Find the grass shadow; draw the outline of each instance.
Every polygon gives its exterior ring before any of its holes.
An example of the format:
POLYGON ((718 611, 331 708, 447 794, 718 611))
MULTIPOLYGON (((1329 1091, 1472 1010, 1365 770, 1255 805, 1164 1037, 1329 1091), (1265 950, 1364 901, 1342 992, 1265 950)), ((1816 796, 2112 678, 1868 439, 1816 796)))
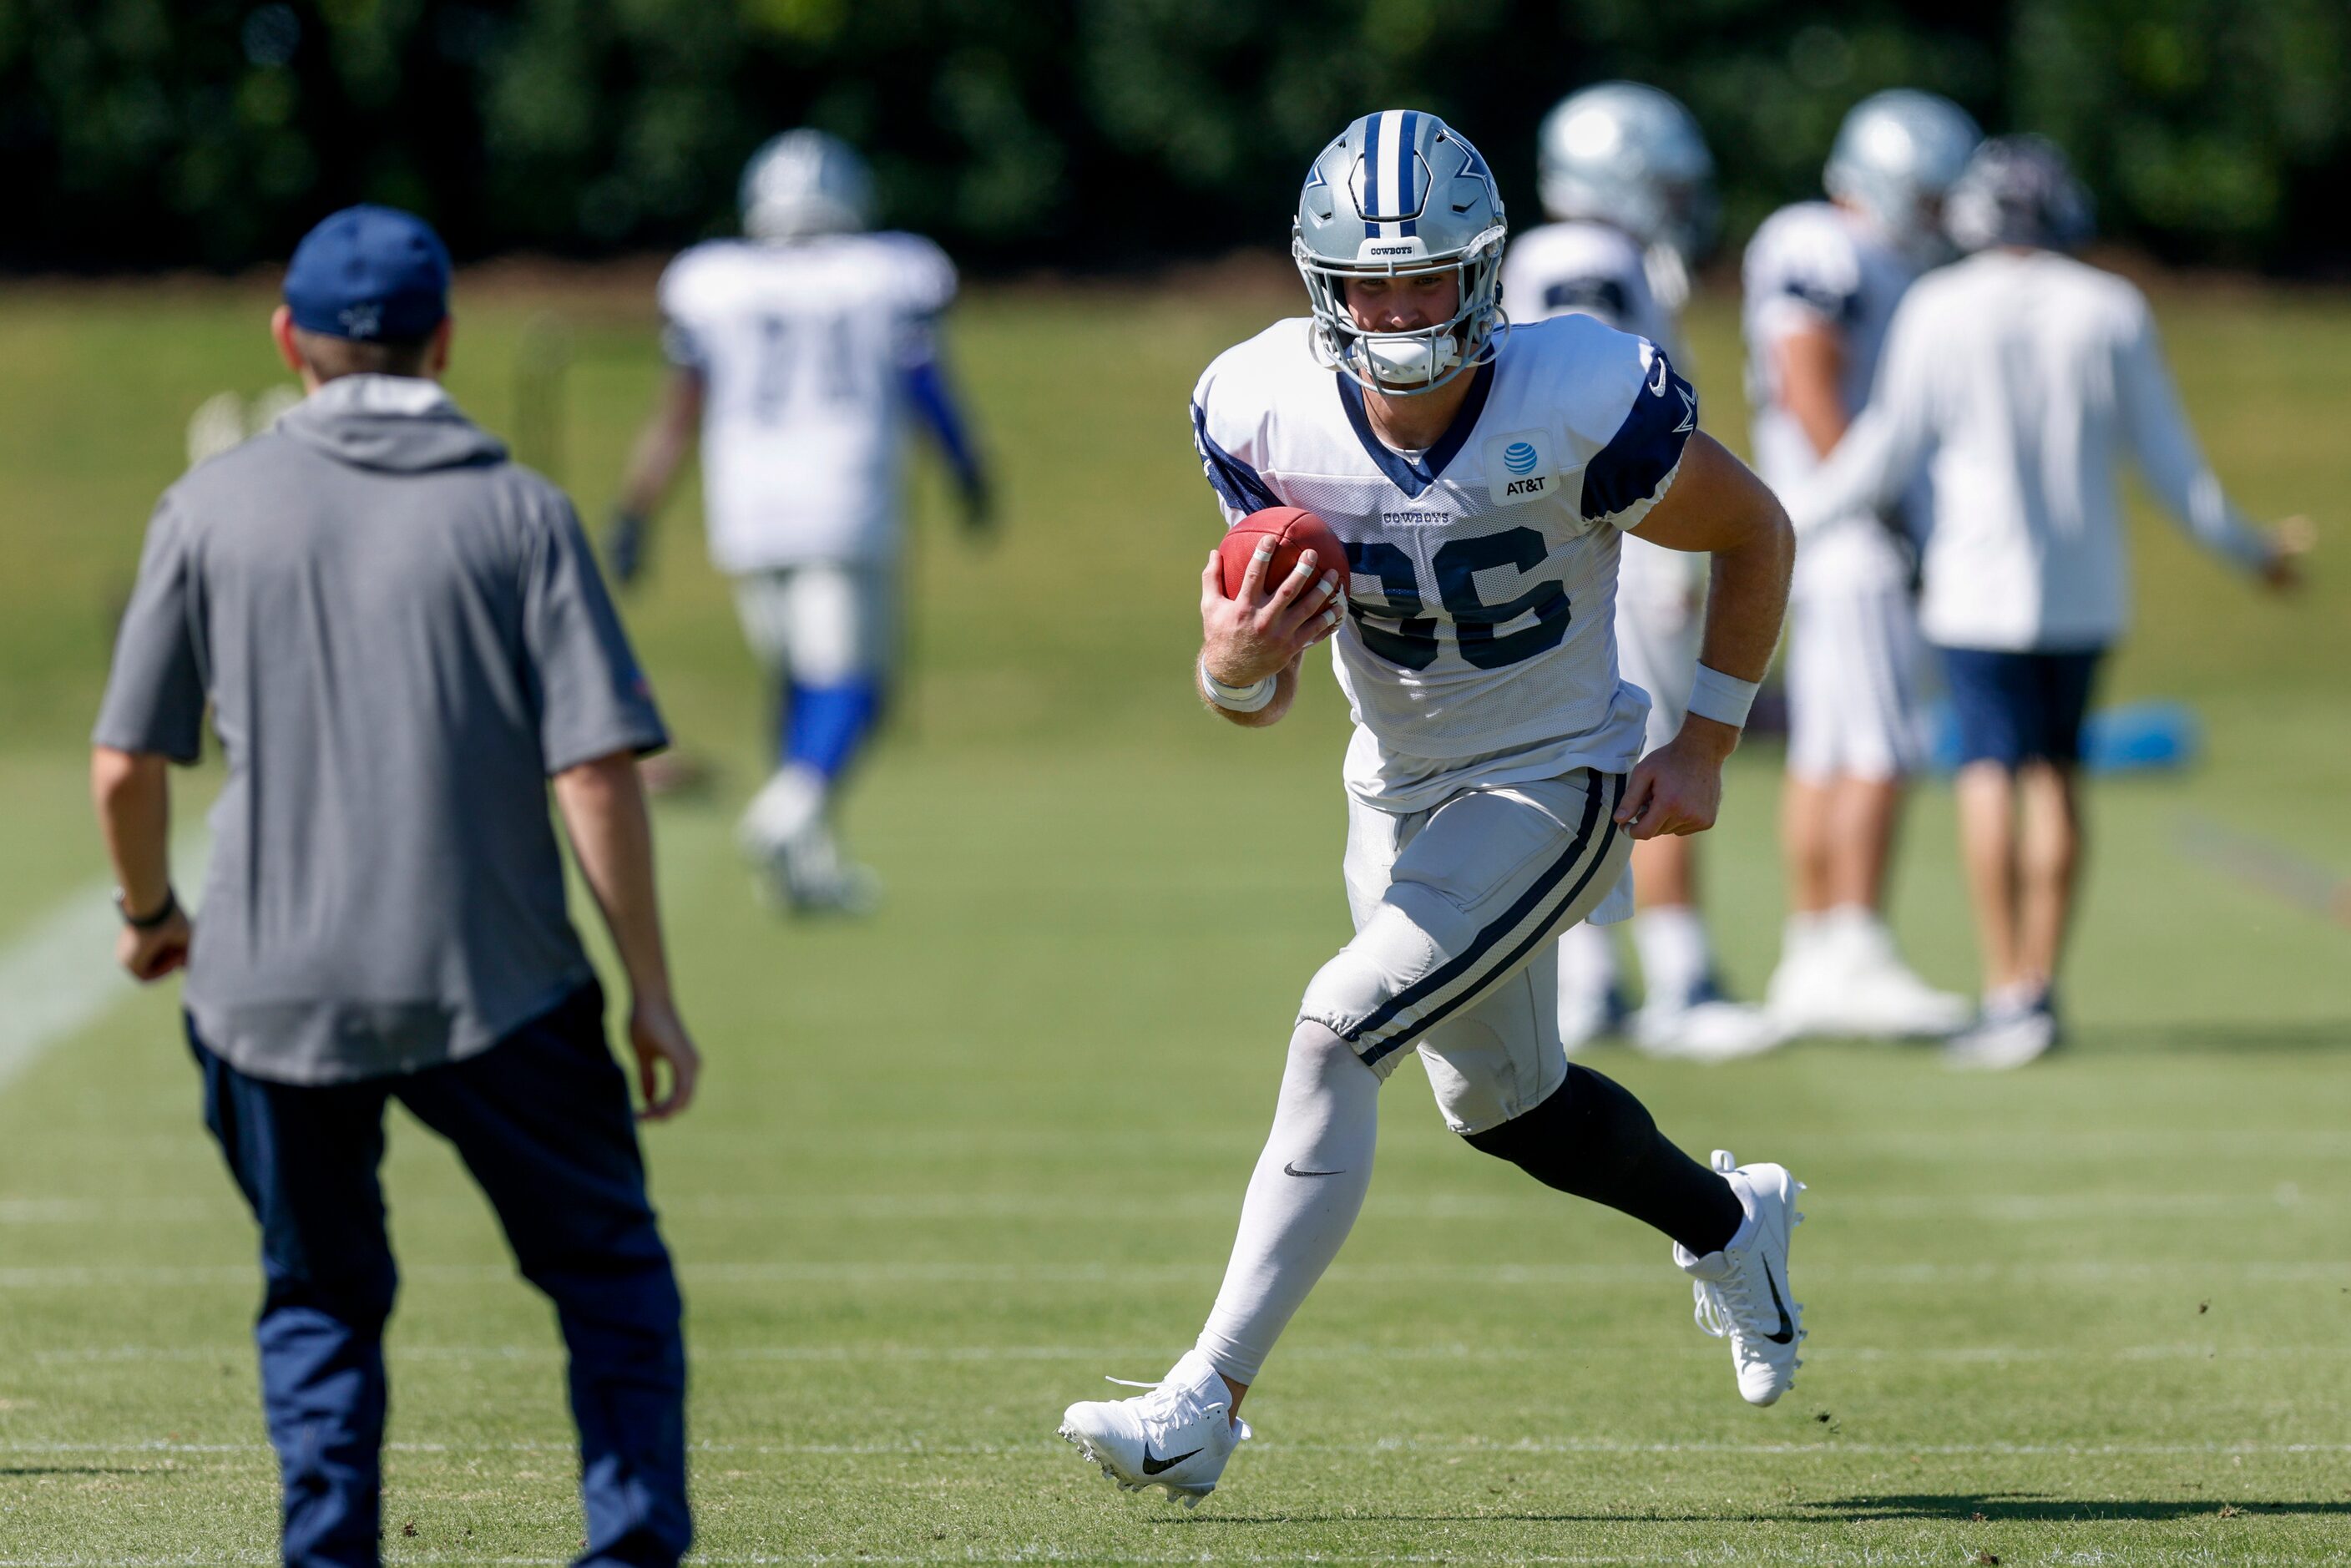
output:
POLYGON ((2219 1516, 2225 1506, 2244 1515, 2351 1516, 2351 1501, 2292 1500, 2235 1501, 2220 1497, 2193 1500, 2061 1498, 2026 1492, 1963 1493, 1903 1494, 1825 1500, 1803 1503, 1802 1508, 1850 1521, 1917 1520, 1921 1521, 2091 1522, 2117 1520, 2164 1521, 2219 1516))
POLYGON ((2351 1019, 2254 1020, 2238 1019, 2169 1020, 2136 1024, 2094 1024, 2069 1029, 2070 1041, 2085 1053, 2102 1056, 2128 1054, 2202 1055, 2351 1053, 2351 1019))

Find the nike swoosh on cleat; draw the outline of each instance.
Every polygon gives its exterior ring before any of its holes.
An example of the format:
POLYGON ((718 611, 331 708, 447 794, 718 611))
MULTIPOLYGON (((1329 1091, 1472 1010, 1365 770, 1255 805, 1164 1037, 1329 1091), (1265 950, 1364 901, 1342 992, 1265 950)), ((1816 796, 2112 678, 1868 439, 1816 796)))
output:
POLYGON ((1779 1331, 1765 1337, 1774 1343, 1786 1344, 1792 1343, 1795 1332, 1787 1309, 1777 1289, 1776 1282, 1766 1260, 1762 1265, 1773 1303, 1779 1313, 1780 1322, 1779 1331))
POLYGON ((1163 1459, 1155 1458, 1146 1445, 1142 1465, 1143 1472, 1146 1475, 1158 1475, 1194 1457, 1202 1450, 1196 1448, 1183 1454, 1163 1459))
POLYGON ((1285 1162, 1284 1171, 1286 1175, 1295 1177, 1312 1177, 1326 1176, 1344 1174, 1343 1170, 1321 1171, 1317 1170, 1302 1170, 1296 1167, 1293 1163, 1285 1162))

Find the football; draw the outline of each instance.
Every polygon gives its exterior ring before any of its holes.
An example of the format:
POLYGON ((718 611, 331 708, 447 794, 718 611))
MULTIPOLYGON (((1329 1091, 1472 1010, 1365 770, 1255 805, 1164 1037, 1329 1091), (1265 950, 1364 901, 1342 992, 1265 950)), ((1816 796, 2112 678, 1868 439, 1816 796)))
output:
POLYGON ((1280 584, 1308 549, 1316 553, 1317 571, 1336 570, 1340 574, 1340 594, 1345 593, 1348 568, 1344 547, 1326 522, 1314 513, 1296 507, 1277 507, 1256 511, 1229 528, 1218 546, 1222 591, 1228 598, 1238 597, 1251 558, 1264 538, 1272 538, 1276 548, 1263 580, 1269 592, 1280 584))

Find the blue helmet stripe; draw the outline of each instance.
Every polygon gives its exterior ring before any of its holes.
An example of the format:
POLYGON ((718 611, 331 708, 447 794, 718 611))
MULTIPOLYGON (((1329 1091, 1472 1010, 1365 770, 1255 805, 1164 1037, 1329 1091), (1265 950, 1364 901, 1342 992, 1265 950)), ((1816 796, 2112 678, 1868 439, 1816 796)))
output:
MULTIPOLYGON (((1399 211, 1408 213, 1417 209, 1414 199, 1414 177, 1419 112, 1407 110, 1402 115, 1399 156, 1401 184, 1396 205, 1399 211)), ((1416 221, 1407 216, 1399 225, 1399 237, 1409 237, 1416 234, 1416 221)))
POLYGON ((1379 131, 1383 115, 1377 112, 1366 117, 1362 159, 1364 171, 1363 189, 1363 213, 1366 237, 1377 237, 1378 224, 1374 216, 1381 209, 1379 195, 1379 131))

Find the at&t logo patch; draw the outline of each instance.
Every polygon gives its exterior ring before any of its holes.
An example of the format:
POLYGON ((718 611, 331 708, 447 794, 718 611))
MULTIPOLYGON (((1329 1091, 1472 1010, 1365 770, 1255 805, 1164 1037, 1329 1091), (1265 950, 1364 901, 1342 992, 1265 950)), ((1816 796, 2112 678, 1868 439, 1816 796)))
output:
POLYGON ((1516 505, 1549 497, 1558 486, 1558 476, 1550 436, 1543 431, 1533 430, 1505 433, 1486 441, 1484 449, 1485 467, 1490 499, 1497 505, 1516 505))

